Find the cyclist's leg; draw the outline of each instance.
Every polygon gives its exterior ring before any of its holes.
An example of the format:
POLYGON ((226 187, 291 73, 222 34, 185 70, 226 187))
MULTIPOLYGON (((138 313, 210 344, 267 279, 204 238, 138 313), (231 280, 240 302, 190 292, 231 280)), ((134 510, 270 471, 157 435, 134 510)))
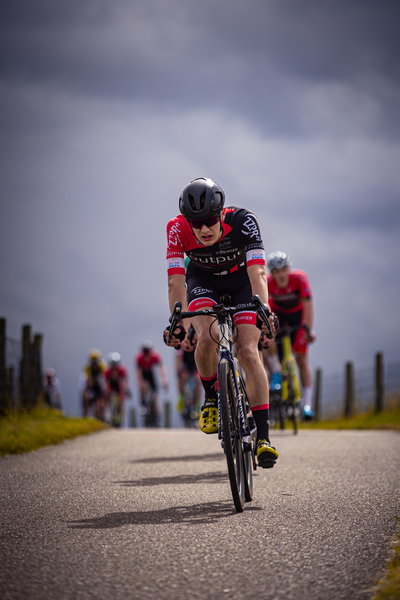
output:
POLYGON ((238 336, 236 342, 236 350, 239 361, 246 374, 246 388, 249 401, 257 427, 257 457, 261 466, 268 468, 273 467, 279 455, 275 448, 271 445, 269 435, 269 391, 268 378, 258 350, 258 341, 260 333, 259 329, 255 325, 245 324, 237 324, 238 332, 238 336))
POLYGON ((151 424, 154 426, 158 426, 159 422, 160 412, 159 401, 159 397, 157 384, 155 379, 153 371, 151 371, 148 379, 149 385, 151 391, 150 398, 150 408, 149 406, 151 424))
MULTIPOLYGON (((218 328, 212 317, 196 317, 192 321, 198 339, 195 354, 195 361, 204 391, 205 401, 199 421, 199 428, 206 433, 218 433, 218 411, 217 392, 214 387, 217 380, 218 358, 218 347, 213 338, 218 341, 218 328)), ((210 308, 219 302, 219 296, 217 286, 218 282, 201 275, 188 268, 186 277, 188 308, 192 310, 210 308)))
MULTIPOLYGON (((239 361, 246 374, 246 388, 249 401, 257 428, 257 443, 256 452, 260 466, 268 468, 273 466, 279 455, 275 448, 271 446, 269 438, 269 392, 268 377, 258 350, 258 344, 260 336, 260 329, 256 326, 257 322, 256 313, 245 311, 235 315, 234 320, 238 330, 238 336, 236 342, 236 350, 239 361)), ((235 289, 231 289, 232 302, 234 306, 250 303, 252 298, 251 284, 247 276, 239 274, 236 283, 238 284, 235 289)))
POLYGON ((198 317, 193 319, 193 326, 195 327, 198 338, 197 346, 195 352, 195 360, 198 371, 205 396, 205 400, 199 422, 199 426, 202 431, 206 433, 218 433, 218 411, 217 392, 215 389, 215 384, 217 380, 218 360, 218 346, 210 336, 210 326, 214 339, 218 339, 218 330, 216 325, 211 317, 198 317))
POLYGON ((306 405, 312 406, 312 372, 308 357, 308 347, 306 337, 306 333, 304 329, 299 329, 295 334, 294 339, 292 343, 292 347, 296 362, 298 367, 302 389, 302 409, 306 405))

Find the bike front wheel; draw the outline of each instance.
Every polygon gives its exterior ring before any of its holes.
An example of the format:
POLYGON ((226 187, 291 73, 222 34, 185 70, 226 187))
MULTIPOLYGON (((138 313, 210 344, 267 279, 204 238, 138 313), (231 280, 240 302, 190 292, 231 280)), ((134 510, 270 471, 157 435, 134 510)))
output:
POLYGON ((239 401, 237 395, 231 366, 229 362, 223 360, 220 364, 219 380, 220 388, 220 404, 224 450, 226 456, 231 490, 234 503, 237 512, 242 512, 245 501, 245 485, 244 470, 243 443, 241 434, 240 421, 239 401))

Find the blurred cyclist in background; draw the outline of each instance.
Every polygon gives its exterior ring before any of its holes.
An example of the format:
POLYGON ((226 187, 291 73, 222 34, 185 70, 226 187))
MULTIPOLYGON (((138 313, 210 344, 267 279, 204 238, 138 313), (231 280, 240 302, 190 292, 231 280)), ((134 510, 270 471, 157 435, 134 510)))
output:
POLYGON ((61 394, 61 387, 59 379, 56 376, 55 370, 52 368, 47 368, 43 385, 43 390, 46 404, 47 404, 52 408, 62 411, 61 394))
POLYGON ((108 367, 105 372, 106 396, 107 407, 110 413, 111 425, 119 427, 124 418, 125 412, 125 398, 131 396, 128 380, 128 369, 122 364, 121 355, 117 352, 113 352, 107 356, 108 367))
POLYGON ((168 375, 160 353, 155 350, 151 341, 146 339, 135 359, 137 379, 140 392, 141 404, 141 414, 145 416, 146 425, 158 426, 160 414, 160 410, 158 392, 158 380, 155 371, 157 369, 161 384, 164 389, 168 389, 168 375))
MULTIPOLYGON (((312 372, 308 357, 308 345, 316 340, 316 335, 313 330, 314 312, 312 293, 308 278, 305 272, 299 269, 291 270, 291 258, 283 252, 277 251, 270 253, 267 257, 267 265, 270 272, 268 279, 268 285, 269 301, 271 309, 277 316, 281 326, 300 327, 291 332, 292 349, 298 366, 302 389, 302 405, 303 411, 306 406, 312 408, 312 372)), ((275 378, 281 369, 279 360, 282 356, 281 345, 274 343, 267 351, 267 363, 275 378)), ((279 330, 277 338, 279 340, 279 330)))
POLYGON ((94 416, 100 420, 104 420, 105 388, 105 379, 104 375, 106 368, 106 364, 102 357, 101 352, 97 349, 91 349, 88 355, 88 360, 81 375, 81 385, 83 412, 84 417, 88 416, 89 412, 94 412, 94 416))
POLYGON ((185 426, 192 426, 199 417, 202 387, 201 380, 195 362, 194 353, 197 343, 197 336, 193 328, 189 328, 189 332, 190 336, 182 342, 181 347, 176 353, 176 373, 178 381, 179 398, 178 401, 178 411, 182 416, 185 426))

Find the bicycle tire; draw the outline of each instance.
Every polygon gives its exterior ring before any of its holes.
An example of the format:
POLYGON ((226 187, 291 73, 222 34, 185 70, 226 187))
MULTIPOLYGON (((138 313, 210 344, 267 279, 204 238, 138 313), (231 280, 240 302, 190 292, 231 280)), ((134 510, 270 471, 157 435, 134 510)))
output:
MULTIPOLYGON (((253 497, 253 470, 255 462, 254 449, 254 443, 249 442, 246 449, 243 445, 244 450, 243 453, 244 476, 245 492, 245 498, 246 502, 252 501, 253 497)), ((243 405, 247 420, 248 415, 251 410, 250 405, 248 400, 244 382, 241 376, 240 379, 240 387, 243 401, 243 405)))
POLYGON ((288 377, 288 403, 292 410, 291 419, 293 422, 293 433, 296 435, 298 432, 298 428, 296 411, 297 409, 295 399, 295 395, 294 386, 292 378, 292 375, 289 363, 287 367, 288 377))
POLYGON ((220 388, 220 404, 222 427, 222 437, 224 445, 224 450, 227 462, 229 479, 233 500, 237 512, 242 512, 244 507, 245 497, 244 466, 242 440, 240 434, 240 428, 238 400, 234 384, 231 365, 228 361, 222 360, 220 364, 219 380, 220 388))

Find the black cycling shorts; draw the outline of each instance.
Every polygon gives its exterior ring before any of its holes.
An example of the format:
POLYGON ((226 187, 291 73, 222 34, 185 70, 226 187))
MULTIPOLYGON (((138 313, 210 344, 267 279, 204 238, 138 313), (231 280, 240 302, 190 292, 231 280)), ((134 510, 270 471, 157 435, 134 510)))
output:
MULTIPOLYGON (((226 275, 217 275, 200 271, 200 269, 196 269, 189 263, 186 274, 187 298, 189 310, 197 310, 220 303, 220 297, 223 295, 229 295, 231 299, 230 304, 232 306, 246 305, 252 303, 252 291, 250 282, 246 268, 241 268, 234 272, 226 275)), ((236 325, 244 323, 257 325, 257 315, 255 311, 244 311, 236 314, 234 320, 236 325)))
POLYGON ((153 391, 157 391, 157 387, 153 372, 152 370, 148 370, 142 369, 142 374, 143 380, 147 381, 149 383, 150 387, 153 391))
MULTIPOLYGON (((280 328, 284 326, 297 327, 301 325, 303 321, 303 310, 302 310, 287 314, 274 310, 275 315, 279 318, 280 328)), ((291 343, 293 351, 304 355, 307 351, 307 343, 304 329, 300 328, 290 332, 291 343)), ((282 344, 278 342, 282 336, 278 329, 278 332, 276 338, 280 360, 283 358, 283 353, 282 344)))

